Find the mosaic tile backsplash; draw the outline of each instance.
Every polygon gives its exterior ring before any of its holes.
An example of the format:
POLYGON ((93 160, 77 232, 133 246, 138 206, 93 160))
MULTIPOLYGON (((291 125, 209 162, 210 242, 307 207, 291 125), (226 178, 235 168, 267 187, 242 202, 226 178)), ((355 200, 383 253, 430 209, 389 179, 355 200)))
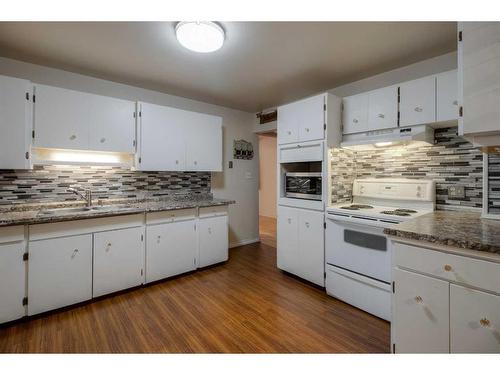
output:
MULTIPOLYGON (((356 151, 341 149, 333 149, 331 153, 332 189, 332 203, 349 201, 352 196, 352 183, 355 178, 379 178, 398 177, 420 179, 432 179, 436 181, 436 199, 437 209, 470 208, 482 208, 482 154, 480 150, 474 148, 472 144, 457 135, 457 128, 435 129, 435 144, 430 146, 410 147, 395 147, 376 150, 356 151), (448 195, 448 187, 454 185, 465 186, 466 199, 451 199, 448 195)), ((499 188, 496 193, 500 196, 500 169, 496 169, 499 173, 497 183, 499 188)))
POLYGON ((490 154, 488 161, 488 190, 489 188, 488 197, 488 212, 494 214, 500 214, 500 154, 490 154))
POLYGON ((0 170, 0 205, 49 202, 72 201, 80 199, 75 195, 66 191, 70 187, 78 187, 92 190, 94 199, 133 198, 140 198, 147 192, 154 195, 161 195, 189 193, 209 193, 211 188, 211 176, 209 172, 146 172, 132 171, 116 167, 51 166, 37 166, 32 171, 16 170, 0 170))

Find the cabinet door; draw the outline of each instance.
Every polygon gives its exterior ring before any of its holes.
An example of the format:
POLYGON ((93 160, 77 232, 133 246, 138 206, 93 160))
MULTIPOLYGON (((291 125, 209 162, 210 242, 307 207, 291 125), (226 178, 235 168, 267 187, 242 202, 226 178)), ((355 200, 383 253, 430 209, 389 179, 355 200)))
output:
POLYGON ((203 267, 228 260, 228 216, 220 216, 216 217, 204 218, 199 220, 199 267, 203 267))
POLYGON ((277 132, 278 144, 298 143, 299 139, 299 132, 298 123, 297 119, 299 115, 299 110, 294 102, 290 104, 278 107, 277 114, 277 132))
POLYGON ((299 142, 304 142, 314 140, 320 140, 324 139, 325 133, 325 98, 323 94, 315 97, 308 98, 293 104, 297 107, 297 122, 299 142))
POLYGON ((146 234, 146 282, 151 282, 184 273, 196 269, 197 243, 195 220, 184 221, 162 224, 147 227, 146 234))
POLYGON ((143 229, 139 227, 126 229, 103 232, 94 234, 93 265, 93 296, 96 297, 137 286, 143 283, 144 278, 143 274, 144 254, 143 229))
POLYGON ((401 270, 395 269, 393 273, 395 284, 395 293, 393 297, 393 306, 394 312, 392 326, 394 341, 397 353, 449 353, 449 283, 444 281, 401 270))
POLYGON ((458 119, 458 95, 457 70, 451 71, 439 74, 436 78, 436 120, 439 122, 449 121, 458 119))
POLYGON ((185 130, 186 122, 186 111, 184 111, 173 108, 145 103, 141 103, 141 114, 140 121, 141 143, 140 152, 141 158, 140 169, 148 171, 181 171, 186 170, 186 134, 185 130))
POLYGON ((25 264, 23 260, 23 255, 25 251, 25 242, 16 242, 18 243, 0 245, 0 323, 2 323, 20 318, 25 315, 25 309, 23 305, 23 299, 25 296, 25 264))
POLYGON ((368 93, 368 126, 370 130, 376 130, 390 128, 398 127, 397 119, 398 107, 398 90, 397 86, 392 86, 372 91, 368 93))
POLYGON ((459 55, 459 67, 463 88, 463 130, 463 134, 479 134, 487 132, 500 132, 500 126, 500 79, 500 22, 459 22, 459 29, 463 34, 463 38, 458 47, 459 55))
POLYGON ((299 237, 298 262, 298 275, 307 280, 324 287, 324 266, 325 262, 324 253, 324 216, 323 212, 319 212, 306 210, 299 210, 298 237, 299 237))
POLYGON ((433 123, 436 121, 436 80, 435 76, 431 76, 403 83, 400 86, 400 127, 433 123))
POLYGON ((36 85, 35 89, 36 99, 34 106, 35 126, 35 135, 34 146, 38 147, 49 148, 84 150, 89 149, 89 99, 90 95, 85 93, 42 85, 36 85))
POLYGON ((222 171, 222 120, 220 117, 186 111, 186 122, 184 126, 187 133, 186 138, 186 170, 191 171, 222 171))
POLYGON ((451 342, 450 344, 452 353, 500 353, 500 297, 487 293, 451 284, 450 289, 450 334, 451 342))
POLYGON ((298 253, 299 249, 298 236, 298 219, 299 221, 298 213, 298 209, 282 206, 278 206, 277 235, 277 267, 282 270, 293 273, 297 273, 298 261, 298 253))
POLYGON ((35 241, 29 242, 28 290, 28 315, 32 315, 81 302, 92 298, 92 235, 82 235, 69 237, 35 241))
POLYGON ((343 98, 343 134, 348 134, 355 133, 364 132, 369 130, 368 121, 368 94, 364 93, 360 94, 343 98))
POLYGON ((134 115, 135 111, 135 102, 97 95, 89 95, 89 125, 90 129, 89 140, 90 143, 89 148, 96 151, 101 151, 131 153, 135 153, 135 119, 134 115))
POLYGON ((26 169, 30 168, 30 152, 32 121, 32 86, 29 81, 0 75, 0 169, 26 169))

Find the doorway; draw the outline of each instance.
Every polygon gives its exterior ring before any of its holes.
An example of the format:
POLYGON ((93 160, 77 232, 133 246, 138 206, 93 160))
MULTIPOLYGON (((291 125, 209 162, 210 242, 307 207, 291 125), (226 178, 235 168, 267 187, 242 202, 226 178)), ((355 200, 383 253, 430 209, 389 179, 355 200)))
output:
POLYGON ((258 134, 259 146, 259 235, 262 243, 271 247, 276 248, 276 229, 277 189, 277 140, 276 133, 271 133, 258 134))

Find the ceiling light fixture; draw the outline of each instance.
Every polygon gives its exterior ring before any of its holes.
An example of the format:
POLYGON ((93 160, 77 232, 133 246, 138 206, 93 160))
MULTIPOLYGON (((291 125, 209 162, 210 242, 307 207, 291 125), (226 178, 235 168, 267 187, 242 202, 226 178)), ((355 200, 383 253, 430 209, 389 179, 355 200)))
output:
POLYGON ((204 53, 213 52, 221 48, 224 42, 225 34, 223 29, 216 23, 208 21, 184 21, 178 23, 175 28, 176 36, 180 44, 186 48, 197 52, 204 53))

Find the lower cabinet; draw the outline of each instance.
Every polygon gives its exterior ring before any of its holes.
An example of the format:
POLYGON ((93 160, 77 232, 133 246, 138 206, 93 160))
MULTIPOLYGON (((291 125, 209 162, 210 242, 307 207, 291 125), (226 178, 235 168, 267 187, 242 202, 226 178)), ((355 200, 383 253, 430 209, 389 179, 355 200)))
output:
POLYGON ((140 285, 144 282, 144 232, 142 227, 137 227, 96 233, 95 232, 93 242, 93 296, 96 297, 122 290, 140 285))
MULTIPOLYGON (((25 244, 24 240, 8 243, 1 244, 2 238, 0 235, 0 323, 2 323, 20 318, 25 315, 25 308, 23 305, 23 299, 25 296, 25 263, 23 260, 23 255, 25 251, 25 244)), ((21 228, 22 235, 24 235, 24 229, 21 228)))
POLYGON ((392 325, 395 334, 393 338, 396 345, 396 353, 445 353, 449 351, 449 283, 444 281, 402 270, 396 269, 392 275, 395 283, 394 306, 394 311, 392 325))
POLYGON ((147 227, 146 232, 147 243, 146 248, 146 282, 151 282, 177 275, 196 269, 197 246, 196 227, 196 220, 186 220, 188 221, 175 222, 153 225, 147 227))
POLYGON ((450 349, 452 353, 500 353, 500 296, 452 284, 450 288, 450 349))
POLYGON ((81 302, 92 298, 92 234, 83 235, 34 241, 29 242, 28 289, 28 315, 36 314, 81 302))
POLYGON ((283 270, 294 274, 318 285, 324 286, 324 217, 323 212, 282 206, 278 206, 278 213, 277 236, 277 267, 283 270))
POLYGON ((200 217, 199 222, 199 258, 198 267, 203 267, 218 263, 223 262, 228 260, 228 218, 225 214, 221 216, 214 216, 200 217))

